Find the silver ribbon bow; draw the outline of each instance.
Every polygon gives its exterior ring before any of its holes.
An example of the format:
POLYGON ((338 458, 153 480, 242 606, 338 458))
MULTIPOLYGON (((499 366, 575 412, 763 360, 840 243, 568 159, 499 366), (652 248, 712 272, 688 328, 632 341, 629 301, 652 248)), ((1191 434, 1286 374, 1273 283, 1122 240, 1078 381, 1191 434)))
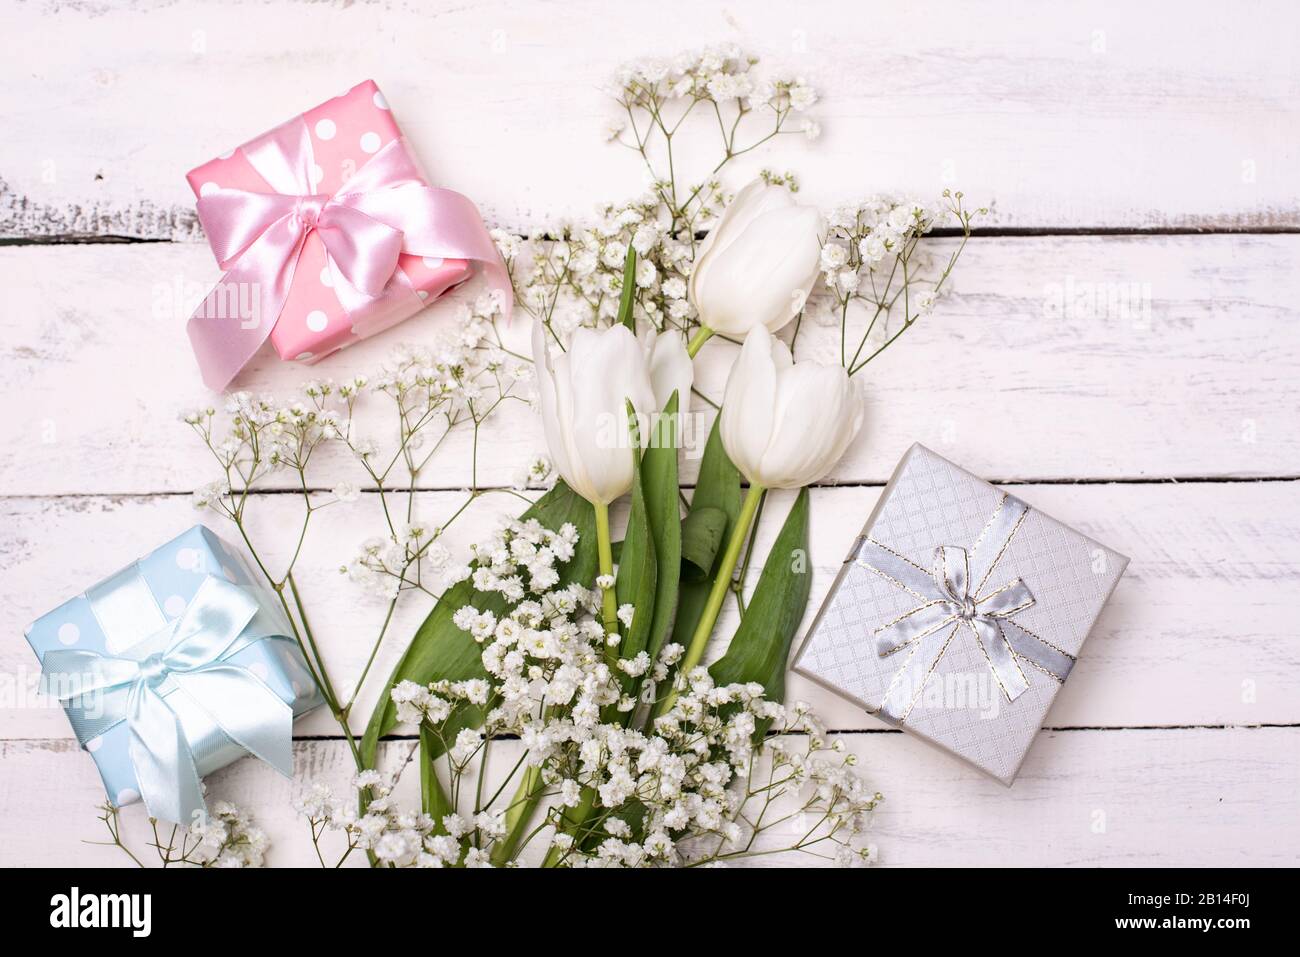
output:
POLYGON ((925 683, 955 637, 963 631, 971 635, 984 654, 990 670, 1008 701, 1014 701, 1029 688, 1019 660, 1027 661, 1061 682, 1073 667, 1074 658, 1023 628, 1012 617, 1034 604, 1034 596, 1019 577, 991 591, 984 587, 1029 510, 1027 504, 1005 494, 971 551, 950 544, 935 547, 932 568, 928 571, 868 536, 859 539, 852 557, 856 563, 916 597, 922 603, 875 632, 876 652, 882 658, 901 654, 903 660, 883 699, 879 716, 895 724, 903 724, 921 694, 925 683))
MULTIPOLYGON (((44 688, 64 705, 79 741, 84 745, 124 720, 130 729, 129 754, 143 800, 151 817, 184 824, 206 808, 194 753, 181 720, 168 701, 172 695, 184 695, 197 704, 225 737, 288 776, 292 774, 292 707, 248 669, 224 660, 257 641, 285 636, 253 633, 249 628, 260 606, 248 592, 219 577, 207 576, 182 615, 115 657, 88 650, 47 650, 42 661, 44 688)), ((144 583, 127 572, 126 582, 114 592, 119 597, 144 583)), ((106 607, 112 597, 100 596, 106 607)))

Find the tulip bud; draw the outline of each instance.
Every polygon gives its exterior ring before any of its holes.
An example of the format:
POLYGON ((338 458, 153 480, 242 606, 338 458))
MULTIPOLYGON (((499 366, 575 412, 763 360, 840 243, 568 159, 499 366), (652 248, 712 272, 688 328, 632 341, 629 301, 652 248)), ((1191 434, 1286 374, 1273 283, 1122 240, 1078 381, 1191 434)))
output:
POLYGON ((754 180, 738 194, 700 246, 690 280, 689 296, 704 326, 713 332, 742 337, 759 324, 774 332, 798 315, 818 276, 821 247, 821 218, 815 208, 797 205, 788 189, 754 180))
POLYGON ((730 459, 751 484, 769 488, 797 488, 816 482, 831 470, 860 430, 864 412, 863 399, 842 367, 810 361, 795 363, 787 346, 760 325, 749 333, 728 378, 720 422, 721 441, 730 459))

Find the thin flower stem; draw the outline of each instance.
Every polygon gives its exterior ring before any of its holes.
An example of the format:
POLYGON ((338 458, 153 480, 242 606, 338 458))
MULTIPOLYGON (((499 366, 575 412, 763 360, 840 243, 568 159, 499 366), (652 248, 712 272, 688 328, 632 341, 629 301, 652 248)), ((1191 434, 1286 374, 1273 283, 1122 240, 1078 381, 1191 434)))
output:
POLYGON ((715 410, 720 410, 721 406, 706 395, 697 388, 692 385, 692 393, 701 399, 715 410))
MULTIPOLYGON (((735 594, 739 612, 743 618, 746 608, 744 597, 744 586, 755 547, 755 536, 750 536, 745 549, 744 558, 738 575, 732 585, 732 589, 735 594)), ((753 521, 756 526, 760 523, 766 496, 766 490, 763 490, 753 521)))
POLYGON ((556 868, 580 842, 579 833, 593 810, 596 796, 595 791, 589 787, 583 787, 578 805, 571 809, 565 809, 562 816, 562 824, 556 829, 570 836, 574 841, 567 850, 557 845, 551 845, 541 866, 545 868, 556 868))
MULTIPOLYGON (((852 360, 845 364, 846 368, 853 369, 880 315, 888 310, 886 300, 899 264, 899 259, 895 258, 887 278, 884 291, 877 301, 877 308, 855 351, 852 360)), ((847 324, 847 312, 848 300, 846 300, 841 320, 842 334, 847 324)), ((873 277, 873 292, 874 290, 874 275, 873 277)))
POLYGON ((314 684, 329 705, 330 697, 326 685, 317 669, 317 665, 314 661, 304 640, 299 626, 283 593, 283 585, 275 589, 275 594, 280 602, 285 616, 289 623, 303 660, 312 679, 314 684))
POLYGON ((332 712, 344 733, 358 771, 365 770, 366 765, 350 727, 348 713, 339 703, 338 697, 328 676, 323 658, 321 656, 306 616, 305 609, 291 571, 286 577, 288 585, 298 611, 305 635, 319 666, 323 692, 325 692, 332 712))
POLYGON ((504 791, 519 769, 524 763, 529 752, 525 751, 516 762, 510 772, 502 783, 483 806, 480 810, 486 810, 490 809, 504 791))
POLYGON ((705 343, 715 334, 713 330, 706 326, 701 325, 697 331, 688 343, 687 348, 688 357, 694 358, 705 343))
POLYGON ((302 625, 303 632, 314 659, 318 663, 323 693, 336 711, 341 710, 338 698, 326 671, 324 662, 307 619, 304 606, 297 588, 295 580, 291 572, 286 575, 285 582, 288 586, 298 613, 298 619, 302 625))
MULTIPOLYGON (((609 520, 608 506, 604 504, 592 503, 595 515, 597 538, 599 575, 603 578, 613 576, 613 562, 609 520)), ((612 586, 608 588, 601 586, 602 604, 602 620, 606 634, 617 634, 617 600, 612 586)))
POLYGON ((342 709, 345 714, 350 712, 363 685, 380 648, 397 605, 398 599, 394 598, 390 603, 382 626, 365 665, 356 681, 352 692, 347 702, 342 709))
POLYGON ((102 844, 106 843, 119 848, 139 867, 143 869, 145 865, 139 859, 126 845, 121 838, 119 809, 115 806, 106 803, 103 807, 104 813, 100 818, 104 823, 111 837, 111 842, 86 841, 82 843, 95 844, 102 844))

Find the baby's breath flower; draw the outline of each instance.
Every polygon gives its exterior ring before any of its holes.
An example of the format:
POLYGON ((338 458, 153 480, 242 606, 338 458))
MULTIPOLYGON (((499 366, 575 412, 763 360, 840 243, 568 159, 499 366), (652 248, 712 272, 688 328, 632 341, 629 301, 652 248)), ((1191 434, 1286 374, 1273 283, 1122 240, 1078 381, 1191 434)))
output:
POLYGON ((340 482, 333 490, 334 495, 340 502, 355 502, 360 496, 360 488, 355 482, 340 482))

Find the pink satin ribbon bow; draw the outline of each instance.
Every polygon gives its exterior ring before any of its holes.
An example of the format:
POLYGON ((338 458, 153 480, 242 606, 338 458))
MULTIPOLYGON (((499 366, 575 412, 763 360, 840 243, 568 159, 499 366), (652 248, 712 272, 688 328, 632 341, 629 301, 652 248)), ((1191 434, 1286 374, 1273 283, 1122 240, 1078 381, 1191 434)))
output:
POLYGON ((398 265, 399 254, 476 261, 493 289, 504 293, 504 309, 511 305, 510 283, 499 255, 472 201, 454 191, 428 186, 400 137, 377 152, 331 196, 312 192, 313 151, 306 122, 300 116, 242 147, 248 161, 274 192, 219 189, 197 199, 198 215, 224 276, 188 321, 187 329, 206 386, 223 391, 268 338, 284 307, 307 236, 315 231, 324 246, 336 296, 353 321, 372 320, 393 310, 411 314, 424 304, 398 265), (257 313, 245 314, 230 304, 254 303, 257 313))

